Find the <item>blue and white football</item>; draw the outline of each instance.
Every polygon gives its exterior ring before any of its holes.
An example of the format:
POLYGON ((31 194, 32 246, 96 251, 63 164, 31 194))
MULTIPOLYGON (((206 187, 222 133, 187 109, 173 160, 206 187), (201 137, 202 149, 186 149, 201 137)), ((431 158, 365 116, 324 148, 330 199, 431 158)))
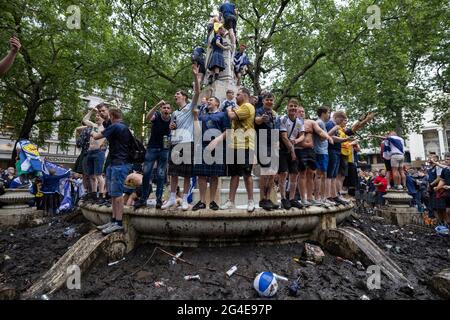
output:
POLYGON ((271 297, 275 295, 278 289, 278 284, 276 279, 273 273, 269 272, 263 272, 259 274, 255 277, 254 283, 254 287, 260 296, 267 297, 271 297))

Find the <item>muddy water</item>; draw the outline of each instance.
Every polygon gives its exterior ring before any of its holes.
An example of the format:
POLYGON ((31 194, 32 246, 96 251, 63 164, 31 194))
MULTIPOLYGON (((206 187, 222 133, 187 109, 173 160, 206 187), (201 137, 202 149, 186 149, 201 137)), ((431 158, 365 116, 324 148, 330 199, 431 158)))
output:
MULTIPOLYGON (((340 261, 326 252, 323 264, 302 266, 292 259, 302 254, 302 244, 257 247, 249 246, 226 248, 163 248, 171 252, 183 251, 183 258, 195 265, 193 266, 184 263, 170 264, 171 258, 159 251, 154 251, 155 245, 143 244, 127 255, 125 260, 109 267, 106 258, 99 259, 89 272, 82 276, 81 290, 70 290, 63 288, 49 298, 54 299, 251 299, 259 298, 252 286, 252 281, 257 272, 270 271, 300 282, 299 297, 289 296, 286 282, 279 281, 279 289, 275 299, 358 299, 364 294, 372 299, 440 299, 430 289, 428 285, 431 276, 450 264, 450 259, 447 251, 450 247, 450 239, 435 236, 432 231, 414 231, 393 226, 363 216, 360 220, 350 219, 343 224, 362 230, 382 248, 386 250, 391 258, 398 263, 405 275, 414 286, 414 290, 398 287, 385 276, 381 275, 381 288, 377 290, 368 290, 367 285, 368 275, 365 270, 360 270, 355 266, 340 261), (239 267, 236 274, 229 278, 224 273, 235 264, 239 267), (200 275, 200 280, 184 280, 184 275, 200 275)), ((68 224, 56 220, 53 224, 24 230, 0 230, 0 283, 5 283, 16 288, 18 292, 22 292, 41 275, 84 233, 89 229, 85 223, 77 224, 75 237, 68 239, 63 233, 68 224), (4 261, 4 255, 8 255, 11 259, 4 261)))

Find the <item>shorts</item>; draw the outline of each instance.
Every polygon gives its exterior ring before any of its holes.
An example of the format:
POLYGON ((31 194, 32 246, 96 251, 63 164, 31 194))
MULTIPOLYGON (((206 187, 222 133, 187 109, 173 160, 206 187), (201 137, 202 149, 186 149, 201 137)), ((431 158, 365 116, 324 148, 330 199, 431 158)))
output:
POLYGON ((337 177, 339 169, 340 161, 340 150, 337 150, 329 149, 329 161, 327 171, 327 178, 328 178, 332 179, 337 177))
POLYGON ((105 159, 105 152, 101 150, 89 150, 86 157, 87 159, 87 174, 90 176, 97 175, 101 175, 103 170, 103 167, 105 159))
POLYGON ((347 177, 348 175, 349 167, 348 160, 348 156, 342 155, 341 153, 339 163, 339 168, 338 172, 340 176, 347 177))
POLYGON ((122 196, 125 190, 125 185, 124 185, 126 178, 130 171, 132 166, 131 164, 124 164, 120 165, 111 165, 107 167, 106 174, 106 183, 108 194, 112 197, 118 197, 122 196))
POLYGON ((318 169, 322 172, 327 172, 329 160, 329 158, 328 154, 316 154, 316 161, 317 169, 318 169))
POLYGON ((279 162, 279 168, 278 173, 283 173, 287 172, 290 174, 297 174, 298 172, 298 160, 292 160, 292 158, 290 152, 282 151, 280 151, 279 162))
POLYGON ((228 15, 228 16, 224 18, 224 25, 225 29, 229 30, 230 29, 236 30, 237 20, 236 16, 234 15, 228 15))
POLYGON ((190 177, 193 175, 194 153, 194 142, 189 142, 187 143, 180 143, 172 146, 170 150, 168 175, 173 176, 190 177), (185 164, 182 159, 184 152, 188 152, 190 147, 190 159, 187 160, 185 164), (175 146, 177 150, 174 150, 175 146))
POLYGON ((391 158, 390 162, 392 167, 397 169, 402 167, 403 165, 404 159, 404 155, 398 154, 393 154, 392 156, 391 154, 391 158))
POLYGON ((304 171, 308 168, 312 170, 316 170, 317 168, 316 160, 316 156, 313 148, 306 148, 304 149, 295 149, 295 151, 297 158, 298 164, 298 168, 300 172, 304 171))
POLYGON ((251 176, 253 167, 254 150, 245 149, 233 149, 229 148, 227 151, 227 156, 232 154, 233 164, 227 164, 227 176, 251 176), (238 150, 239 150, 239 154, 244 153, 244 163, 238 163, 237 159, 238 157, 238 150))
POLYGON ((386 171, 388 171, 388 172, 392 170, 391 164, 391 160, 383 159, 384 161, 386 171))
POLYGON ((205 62, 204 60, 196 61, 196 60, 191 62, 195 63, 199 68, 199 73, 204 74, 206 74, 205 62))
POLYGON ((260 154, 261 150, 258 150, 257 154, 257 162, 260 166, 262 168, 270 168, 272 165, 271 151, 271 147, 272 146, 268 145, 263 153, 264 153, 263 158, 263 159, 260 158, 260 154))

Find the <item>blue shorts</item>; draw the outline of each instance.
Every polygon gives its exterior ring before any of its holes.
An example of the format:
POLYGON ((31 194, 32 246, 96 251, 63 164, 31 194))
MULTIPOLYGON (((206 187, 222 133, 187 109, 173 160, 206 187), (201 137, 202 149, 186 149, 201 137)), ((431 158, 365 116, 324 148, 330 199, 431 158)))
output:
POLYGON ((329 150, 329 159, 327 171, 327 178, 328 178, 332 179, 337 177, 339 171, 340 161, 340 154, 341 154, 340 150, 329 150))
POLYGON ((329 161, 329 157, 328 154, 316 154, 316 161, 317 169, 318 169, 323 172, 327 172, 328 168, 329 161))
POLYGON ((88 175, 92 176, 93 175, 101 175, 103 171, 103 167, 105 159, 105 152, 101 150, 89 150, 86 157, 87 158, 86 163, 87 170, 86 170, 88 175))
POLYGON ((106 174, 107 188, 108 194, 112 197, 118 197, 122 196, 125 190, 125 186, 124 184, 127 176, 132 168, 132 164, 123 164, 121 165, 111 165, 107 167, 106 174))

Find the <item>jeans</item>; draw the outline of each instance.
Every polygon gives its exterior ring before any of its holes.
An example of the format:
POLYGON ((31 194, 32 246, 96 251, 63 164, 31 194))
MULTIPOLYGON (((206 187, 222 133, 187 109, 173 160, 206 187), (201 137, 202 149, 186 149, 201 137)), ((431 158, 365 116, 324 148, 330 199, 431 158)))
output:
POLYGON ((126 178, 130 171, 132 166, 131 164, 122 164, 120 165, 112 165, 108 166, 106 173, 106 179, 107 183, 106 183, 108 194, 112 197, 119 197, 123 195, 125 186, 124 185, 126 178))
POLYGON ((148 148, 145 156, 145 160, 143 170, 142 195, 141 200, 147 201, 150 193, 150 186, 154 164, 157 162, 157 182, 156 199, 162 199, 163 190, 166 174, 166 170, 168 162, 169 156, 169 149, 157 148, 148 148))

